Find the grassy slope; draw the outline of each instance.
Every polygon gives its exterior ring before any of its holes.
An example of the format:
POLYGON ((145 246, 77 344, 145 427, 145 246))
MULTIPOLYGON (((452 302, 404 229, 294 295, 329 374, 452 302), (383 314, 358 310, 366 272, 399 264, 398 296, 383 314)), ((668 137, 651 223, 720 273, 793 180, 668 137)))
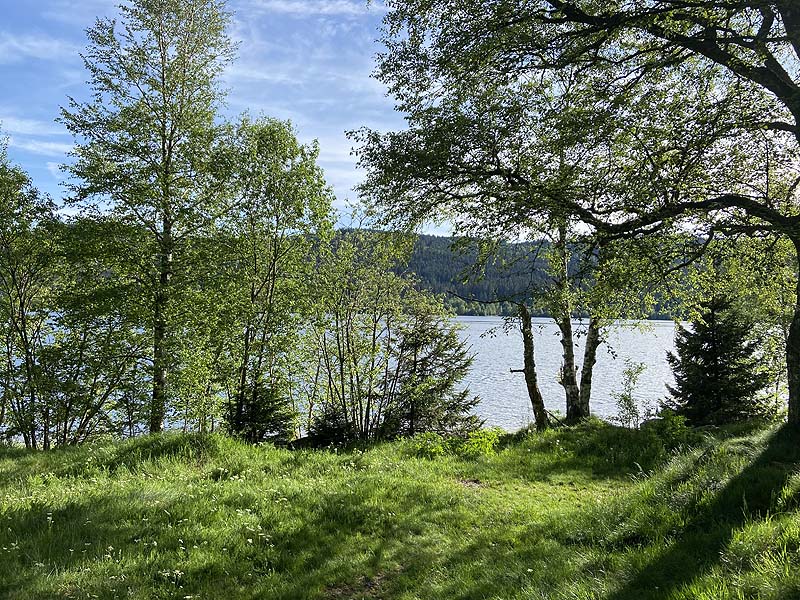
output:
POLYGON ((45 453, 0 450, 0 598, 424 598, 800 598, 800 512, 795 511, 800 493, 800 447, 787 432, 775 429, 718 441, 709 439, 646 475, 646 471, 664 460, 660 444, 645 434, 595 425, 512 440, 495 456, 473 460, 408 458, 401 444, 389 444, 361 453, 298 452, 251 448, 223 438, 172 435, 45 453))

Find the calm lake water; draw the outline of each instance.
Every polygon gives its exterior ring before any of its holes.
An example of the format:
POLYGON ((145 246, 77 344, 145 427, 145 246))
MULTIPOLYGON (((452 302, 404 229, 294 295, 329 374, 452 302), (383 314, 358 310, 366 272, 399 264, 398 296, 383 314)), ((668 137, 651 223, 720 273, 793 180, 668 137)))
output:
MULTIPOLYGON (((487 426, 498 426, 510 431, 518 430, 533 421, 533 415, 522 373, 510 373, 510 369, 522 369, 523 356, 521 333, 515 328, 506 334, 503 329, 504 320, 499 317, 458 317, 458 321, 464 328, 461 335, 471 346, 475 359, 471 372, 464 382, 473 394, 482 398, 476 412, 486 421, 487 426)), ((607 343, 600 347, 594 373, 591 408, 593 414, 606 419, 613 418, 618 411, 612 393, 621 391, 626 359, 646 365, 634 394, 641 408, 656 408, 659 399, 667 395, 666 384, 674 382, 665 354, 674 349, 674 324, 670 321, 620 322, 607 333, 607 343)), ((563 359, 558 329, 551 319, 534 319, 535 350, 539 383, 548 410, 565 412, 564 391, 556 379, 563 359)), ((580 363, 583 351, 583 336, 577 339, 576 357, 580 363)), ((574 323, 577 332, 583 327, 577 319, 574 323)))

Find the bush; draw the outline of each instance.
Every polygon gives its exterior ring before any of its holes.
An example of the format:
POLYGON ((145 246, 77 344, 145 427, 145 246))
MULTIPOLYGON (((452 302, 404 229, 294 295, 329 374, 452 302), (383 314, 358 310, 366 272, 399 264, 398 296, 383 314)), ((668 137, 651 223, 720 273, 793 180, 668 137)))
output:
POLYGON ((618 392, 612 392, 611 396, 615 399, 617 407, 617 416, 614 420, 622 426, 630 428, 639 428, 642 416, 639 406, 634 394, 638 382, 646 367, 645 363, 638 363, 634 362, 630 359, 626 359, 623 374, 623 384, 622 391, 618 392))
MULTIPOLYGON (((315 326, 319 356, 327 357, 311 367, 320 369, 319 378, 328 384, 315 404, 311 437, 342 445, 392 440, 428 431, 460 436, 480 427, 481 421, 472 413, 479 400, 460 386, 473 361, 469 346, 458 335, 459 327, 443 309, 439 298, 414 289, 412 280, 399 277, 392 272, 372 272, 380 259, 381 245, 375 237, 368 243, 376 246, 355 263, 363 263, 365 282, 350 282, 351 286, 360 289, 359 294, 334 292, 341 302, 328 309, 336 313, 320 318, 315 326), (367 261, 367 255, 373 251, 379 255, 367 261)), ((342 285, 358 266, 346 261, 338 267, 342 285)), ((347 252, 363 254, 354 247, 347 252)))
POLYGON ((226 417, 228 431, 233 436, 253 444, 257 443, 268 442, 279 444, 286 444, 293 435, 296 416, 289 400, 273 388, 266 386, 258 386, 255 390, 251 390, 244 398, 238 398, 229 405, 226 417))
POLYGON ((480 429, 468 434, 466 439, 459 439, 460 443, 456 449, 456 453, 465 458, 475 458, 494 454, 499 443, 503 431, 498 428, 492 428, 488 429, 480 429))
POLYGON ((667 449, 672 449, 699 441, 700 435, 688 426, 686 417, 680 415, 669 409, 663 409, 659 414, 659 418, 648 421, 642 425, 642 429, 653 434, 660 439, 667 449))
POLYGON ((309 438, 313 447, 328 447, 347 446, 357 440, 357 433, 354 426, 347 419, 345 413, 332 404, 325 404, 321 410, 314 415, 309 432, 309 438))
POLYGON ((418 434, 408 440, 407 451, 409 455, 421 458, 431 459, 449 454, 449 445, 447 440, 439 434, 431 432, 426 432, 418 434))
POLYGON ((429 432, 418 434, 408 440, 407 449, 408 454, 415 457, 431 459, 447 455, 453 455, 468 459, 473 459, 494 454, 504 432, 498 428, 474 430, 464 437, 450 436, 446 437, 437 433, 429 432))

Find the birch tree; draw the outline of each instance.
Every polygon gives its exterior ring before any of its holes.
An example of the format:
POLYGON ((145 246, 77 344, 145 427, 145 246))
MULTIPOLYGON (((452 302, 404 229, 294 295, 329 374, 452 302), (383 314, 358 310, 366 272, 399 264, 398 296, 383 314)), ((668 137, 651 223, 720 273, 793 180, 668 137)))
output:
POLYGON ((75 137, 74 162, 69 168, 73 178, 71 201, 112 213, 117 219, 142 226, 149 234, 149 246, 139 278, 145 303, 149 307, 152 338, 152 399, 148 429, 153 433, 162 430, 168 400, 168 374, 175 361, 170 348, 175 298, 180 289, 187 239, 203 231, 228 209, 225 178, 230 171, 224 150, 225 128, 217 123, 217 112, 224 95, 218 79, 235 50, 226 32, 231 17, 219 0, 134 0, 120 7, 120 19, 99 19, 87 32, 89 43, 83 55, 91 98, 86 102, 70 98, 68 106, 62 109, 61 120, 75 137))

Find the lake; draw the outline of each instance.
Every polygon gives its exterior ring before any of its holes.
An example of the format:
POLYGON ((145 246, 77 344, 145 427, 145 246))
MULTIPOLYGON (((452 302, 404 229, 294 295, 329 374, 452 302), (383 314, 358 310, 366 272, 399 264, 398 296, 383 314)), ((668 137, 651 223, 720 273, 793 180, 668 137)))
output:
MULTIPOLYGON (((500 317, 458 317, 457 321, 464 327, 460 335, 471 346, 475 359, 472 370, 463 383, 482 400, 476 410, 487 426, 497 426, 510 431, 518 430, 534 420, 522 372, 510 374, 510 369, 522 369, 523 361, 521 332, 516 328, 506 334, 503 330, 504 320, 500 317)), ((611 393, 621 391, 626 359, 647 365, 633 394, 642 409, 655 408, 659 399, 667 395, 666 385, 674 382, 671 370, 666 360, 666 352, 674 350, 674 323, 669 321, 618 322, 606 335, 608 342, 600 347, 593 382, 591 408, 593 414, 606 419, 612 419, 617 413, 616 403, 611 393)), ((559 330, 551 319, 537 318, 534 322, 535 350, 539 385, 548 411, 565 413, 564 392, 557 379, 562 360, 559 330)), ((583 353, 583 336, 577 339, 576 358, 580 367, 583 353)), ((586 326, 576 319, 573 323, 577 332, 586 326)))

